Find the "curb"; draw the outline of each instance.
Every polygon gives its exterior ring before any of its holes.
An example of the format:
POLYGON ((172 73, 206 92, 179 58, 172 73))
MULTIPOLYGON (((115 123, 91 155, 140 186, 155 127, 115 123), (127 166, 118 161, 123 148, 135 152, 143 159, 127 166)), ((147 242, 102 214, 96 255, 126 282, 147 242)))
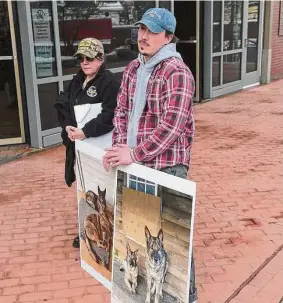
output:
POLYGON ((4 159, 0 160, 0 165, 8 163, 14 161, 19 160, 26 157, 31 156, 38 153, 46 151, 52 149, 62 146, 62 143, 60 143, 51 146, 39 149, 34 148, 25 152, 18 154, 14 156, 8 157, 4 159))

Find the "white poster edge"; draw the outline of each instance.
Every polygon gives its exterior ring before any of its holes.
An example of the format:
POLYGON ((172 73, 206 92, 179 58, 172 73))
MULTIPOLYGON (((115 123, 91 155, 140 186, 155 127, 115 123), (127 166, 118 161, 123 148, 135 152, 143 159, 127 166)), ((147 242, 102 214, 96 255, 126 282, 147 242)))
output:
MULTIPOLYGON (((191 196, 195 196, 196 192, 196 182, 189 180, 180 178, 142 165, 134 163, 126 166, 120 166, 115 170, 119 170, 129 174, 137 175, 141 178, 145 179, 149 181, 171 189, 191 196)), ((102 162, 103 157, 105 153, 105 151, 95 146, 80 140, 76 140, 76 149, 87 154, 88 155, 97 159, 102 162)))
POLYGON ((81 259, 81 267, 92 276, 99 282, 104 286, 111 291, 112 287, 112 282, 108 281, 105 277, 98 272, 93 269, 88 263, 81 259))

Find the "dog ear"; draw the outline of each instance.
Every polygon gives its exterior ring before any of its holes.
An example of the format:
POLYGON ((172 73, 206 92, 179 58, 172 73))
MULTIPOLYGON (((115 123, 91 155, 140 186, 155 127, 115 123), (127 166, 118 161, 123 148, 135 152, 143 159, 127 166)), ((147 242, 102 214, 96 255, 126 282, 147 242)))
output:
POLYGON ((157 236, 162 243, 163 241, 163 231, 161 227, 160 229, 157 236))
POLYGON ((128 241, 126 246, 127 250, 127 255, 128 255, 130 251, 130 247, 128 241))
POLYGON ((138 250, 137 248, 134 252, 135 255, 137 256, 139 248, 138 250))
POLYGON ((150 232, 147 226, 145 226, 145 235, 148 240, 151 236, 150 232))
POLYGON ((106 187, 104 191, 101 190, 99 186, 98 185, 98 190, 99 196, 103 197, 105 200, 106 192, 106 187))

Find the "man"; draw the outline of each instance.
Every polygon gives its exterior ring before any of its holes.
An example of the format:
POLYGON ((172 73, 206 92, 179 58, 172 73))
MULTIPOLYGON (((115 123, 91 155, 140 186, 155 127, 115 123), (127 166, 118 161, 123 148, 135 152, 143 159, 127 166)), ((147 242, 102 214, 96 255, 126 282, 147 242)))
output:
MULTIPOLYGON (((110 166, 126 165, 137 162, 152 168, 187 179, 191 147, 194 131, 193 107, 194 79, 188 67, 184 64, 180 55, 176 50, 175 37, 176 20, 172 13, 162 8, 154 8, 148 10, 139 22, 138 39, 139 57, 128 65, 124 73, 117 101, 114 119, 113 146, 107 149, 103 161, 104 166, 107 171, 110 166)), ((195 278, 194 265, 192 261, 190 296, 189 303, 197 302, 197 294, 195 286, 195 278)))

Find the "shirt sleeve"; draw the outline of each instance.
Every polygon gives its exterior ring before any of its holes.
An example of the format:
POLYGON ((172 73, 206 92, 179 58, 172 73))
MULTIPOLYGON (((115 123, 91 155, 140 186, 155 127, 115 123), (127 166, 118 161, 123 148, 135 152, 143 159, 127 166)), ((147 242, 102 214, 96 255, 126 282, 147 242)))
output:
POLYGON ((165 102, 163 104, 163 112, 160 123, 148 138, 132 150, 132 156, 135 162, 146 162, 150 161, 160 154, 167 150, 178 138, 184 130, 187 121, 192 114, 193 98, 195 88, 193 76, 185 69, 179 69, 172 74, 169 79, 165 82, 163 90, 165 95, 164 98, 165 102))
POLYGON ((126 69, 123 75, 121 84, 119 92, 117 98, 117 106, 115 110, 114 117, 113 121, 114 129, 112 137, 112 144, 113 146, 119 143, 120 144, 126 144, 127 142, 127 131, 128 111, 129 113, 128 104, 128 73, 127 69, 126 69))

